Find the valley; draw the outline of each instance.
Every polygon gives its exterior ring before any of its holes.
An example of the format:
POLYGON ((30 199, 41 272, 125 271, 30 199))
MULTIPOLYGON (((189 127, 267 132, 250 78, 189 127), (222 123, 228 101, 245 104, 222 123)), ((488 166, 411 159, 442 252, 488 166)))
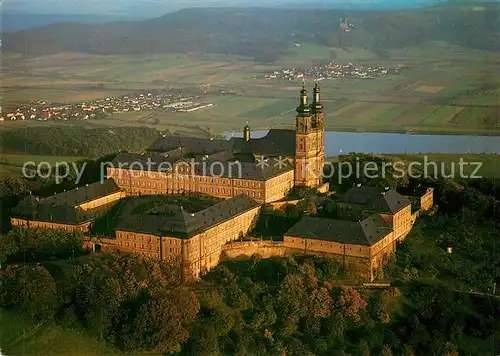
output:
POLYGON ((284 68, 308 68, 312 64, 327 61, 335 63, 357 63, 366 66, 406 67, 400 73, 372 79, 348 78, 321 79, 322 96, 326 107, 326 125, 328 130, 348 131, 404 132, 496 135, 500 134, 500 85, 497 78, 489 75, 499 69, 496 53, 455 46, 440 42, 430 42, 425 44, 390 50, 386 59, 380 59, 375 53, 365 50, 332 48, 311 44, 294 48, 290 54, 273 63, 263 64, 243 56, 203 55, 185 54, 99 55, 65 53, 32 58, 8 53, 4 57, 4 75, 2 89, 4 121, 0 123, 0 128, 14 128, 29 125, 68 125, 113 126, 144 125, 161 130, 183 131, 187 135, 203 135, 198 128, 219 134, 225 131, 239 130, 247 122, 255 129, 292 126, 298 91, 302 85, 317 79, 312 76, 302 78, 265 80, 264 74, 284 68), (189 112, 174 112, 158 108, 144 108, 140 111, 108 115, 98 120, 81 120, 40 122, 14 121, 6 119, 5 114, 31 102, 92 105, 98 99, 126 97, 158 90, 167 95, 181 91, 186 96, 199 97, 198 101, 214 105, 205 109, 189 112))

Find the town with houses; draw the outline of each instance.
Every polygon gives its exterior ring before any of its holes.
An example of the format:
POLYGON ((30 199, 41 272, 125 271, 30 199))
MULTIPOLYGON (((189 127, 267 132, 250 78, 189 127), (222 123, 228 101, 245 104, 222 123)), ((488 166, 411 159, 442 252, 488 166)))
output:
MULTIPOLYGON (((50 120, 91 120, 102 119, 108 116, 121 113, 147 111, 155 109, 170 113, 187 113, 212 107, 213 103, 201 102, 200 97, 208 93, 225 94, 235 94, 235 92, 205 85, 197 94, 176 94, 172 91, 159 90, 116 97, 110 97, 73 104, 61 104, 42 101, 36 101, 8 110, 0 110, 0 121, 29 120, 45 121, 50 120)), ((276 70, 272 73, 265 74, 264 79, 269 80, 279 79, 288 81, 311 79, 318 81, 335 78, 366 79, 373 79, 379 77, 398 74, 403 67, 389 68, 382 66, 364 66, 356 63, 336 64, 331 62, 303 69, 292 68, 276 70)))
MULTIPOLYGON (((148 111, 156 109, 172 113, 184 113, 191 112, 211 107, 214 104, 197 101, 207 92, 203 91, 197 95, 180 95, 165 91, 155 91, 120 97, 108 97, 76 104, 61 104, 51 103, 44 101, 36 101, 5 112, 0 109, 0 121, 15 120, 35 120, 39 121, 56 120, 78 120, 101 119, 111 115, 130 112, 148 111)), ((230 92, 224 91, 219 91, 220 94, 230 94, 230 92)))
POLYGON ((326 79, 339 78, 364 79, 372 79, 385 76, 399 74, 402 68, 403 67, 390 68, 379 65, 380 66, 366 66, 355 63, 342 64, 330 62, 325 64, 316 65, 306 69, 290 68, 276 70, 271 73, 265 74, 264 79, 267 80, 272 80, 276 79, 293 81, 291 80, 313 79, 318 81, 326 79))

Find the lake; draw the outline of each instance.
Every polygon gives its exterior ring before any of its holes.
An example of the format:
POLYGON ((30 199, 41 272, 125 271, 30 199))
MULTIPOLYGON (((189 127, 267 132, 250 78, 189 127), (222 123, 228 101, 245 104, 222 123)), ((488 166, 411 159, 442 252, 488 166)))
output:
MULTIPOLYGON (((386 133, 360 132, 345 132, 327 131, 325 134, 325 156, 336 156, 352 152, 388 154, 401 153, 407 153, 411 154, 426 153, 462 154, 471 153, 500 153, 500 136, 445 135, 386 133)), ((265 136, 269 130, 263 131, 251 131, 251 138, 259 138, 265 136)), ((242 137, 242 132, 233 132, 233 136, 238 137, 242 137)), ((225 137, 229 139, 232 133, 225 133, 225 137)))

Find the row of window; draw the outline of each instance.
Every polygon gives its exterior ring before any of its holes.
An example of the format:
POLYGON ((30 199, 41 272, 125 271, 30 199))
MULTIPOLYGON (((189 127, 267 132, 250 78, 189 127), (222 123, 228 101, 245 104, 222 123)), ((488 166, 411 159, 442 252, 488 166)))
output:
MULTIPOLYGON (((157 252, 161 251, 159 246, 154 247, 154 245, 148 244, 141 244, 131 243, 124 241, 119 241, 117 245, 127 247, 133 248, 135 249, 140 248, 143 250, 156 250, 157 252)), ((169 250, 170 253, 175 253, 179 254, 181 252, 181 248, 174 248, 170 247, 169 250)))
MULTIPOLYGON (((224 196, 228 197, 232 196, 232 189, 226 188, 201 187, 190 187, 192 186, 180 187, 175 186, 169 188, 176 192, 194 192, 205 193, 211 195, 224 196)), ((241 193, 244 193, 251 197, 258 198, 262 198, 264 194, 260 192, 239 190, 235 191, 234 195, 237 195, 241 193)), ((161 189, 156 191, 150 190, 134 190, 138 193, 155 194, 162 193, 161 189)), ((168 192, 168 187, 165 187, 165 190, 163 190, 163 193, 168 192)))
MULTIPOLYGON (((182 185, 182 183, 187 183, 187 186, 195 180, 204 183, 222 184, 227 185, 231 184, 230 179, 225 178, 213 177, 197 176, 192 179, 187 181, 183 179, 174 179, 174 184, 182 185)), ((125 185, 129 184, 134 186, 151 187, 156 187, 160 188, 164 186, 164 183, 159 182, 143 181, 135 179, 131 179, 115 178, 119 185, 125 185)), ((263 188, 265 183, 257 181, 249 180, 233 180, 232 184, 235 186, 240 187, 263 188)), ((169 186, 167 184, 165 187, 169 186)))
MULTIPOLYGON (((117 232, 117 236, 120 238, 128 239, 136 241, 136 240, 141 241, 147 242, 151 242, 156 241, 157 237, 150 236, 146 236, 139 234, 130 233, 124 232, 117 232)), ((168 239, 164 240, 164 243, 172 245, 178 245, 180 244, 180 240, 171 239, 168 239)))

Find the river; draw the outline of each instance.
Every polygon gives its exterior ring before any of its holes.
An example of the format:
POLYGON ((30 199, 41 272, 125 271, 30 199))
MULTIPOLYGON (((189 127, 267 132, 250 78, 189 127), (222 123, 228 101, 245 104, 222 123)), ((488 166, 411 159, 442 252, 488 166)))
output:
MULTIPOLYGON (((327 131, 325 134, 325 156, 335 156, 345 154, 351 152, 387 154, 404 153, 412 154, 425 153, 460 154, 473 153, 477 154, 486 153, 500 153, 500 136, 445 135, 387 133, 361 132, 345 132, 327 131)), ((259 138, 265 136, 268 131, 251 131, 251 138, 259 138)), ((242 132, 236 132, 232 133, 225 133, 225 137, 229 139, 232 135, 236 137, 242 137, 242 132)))

